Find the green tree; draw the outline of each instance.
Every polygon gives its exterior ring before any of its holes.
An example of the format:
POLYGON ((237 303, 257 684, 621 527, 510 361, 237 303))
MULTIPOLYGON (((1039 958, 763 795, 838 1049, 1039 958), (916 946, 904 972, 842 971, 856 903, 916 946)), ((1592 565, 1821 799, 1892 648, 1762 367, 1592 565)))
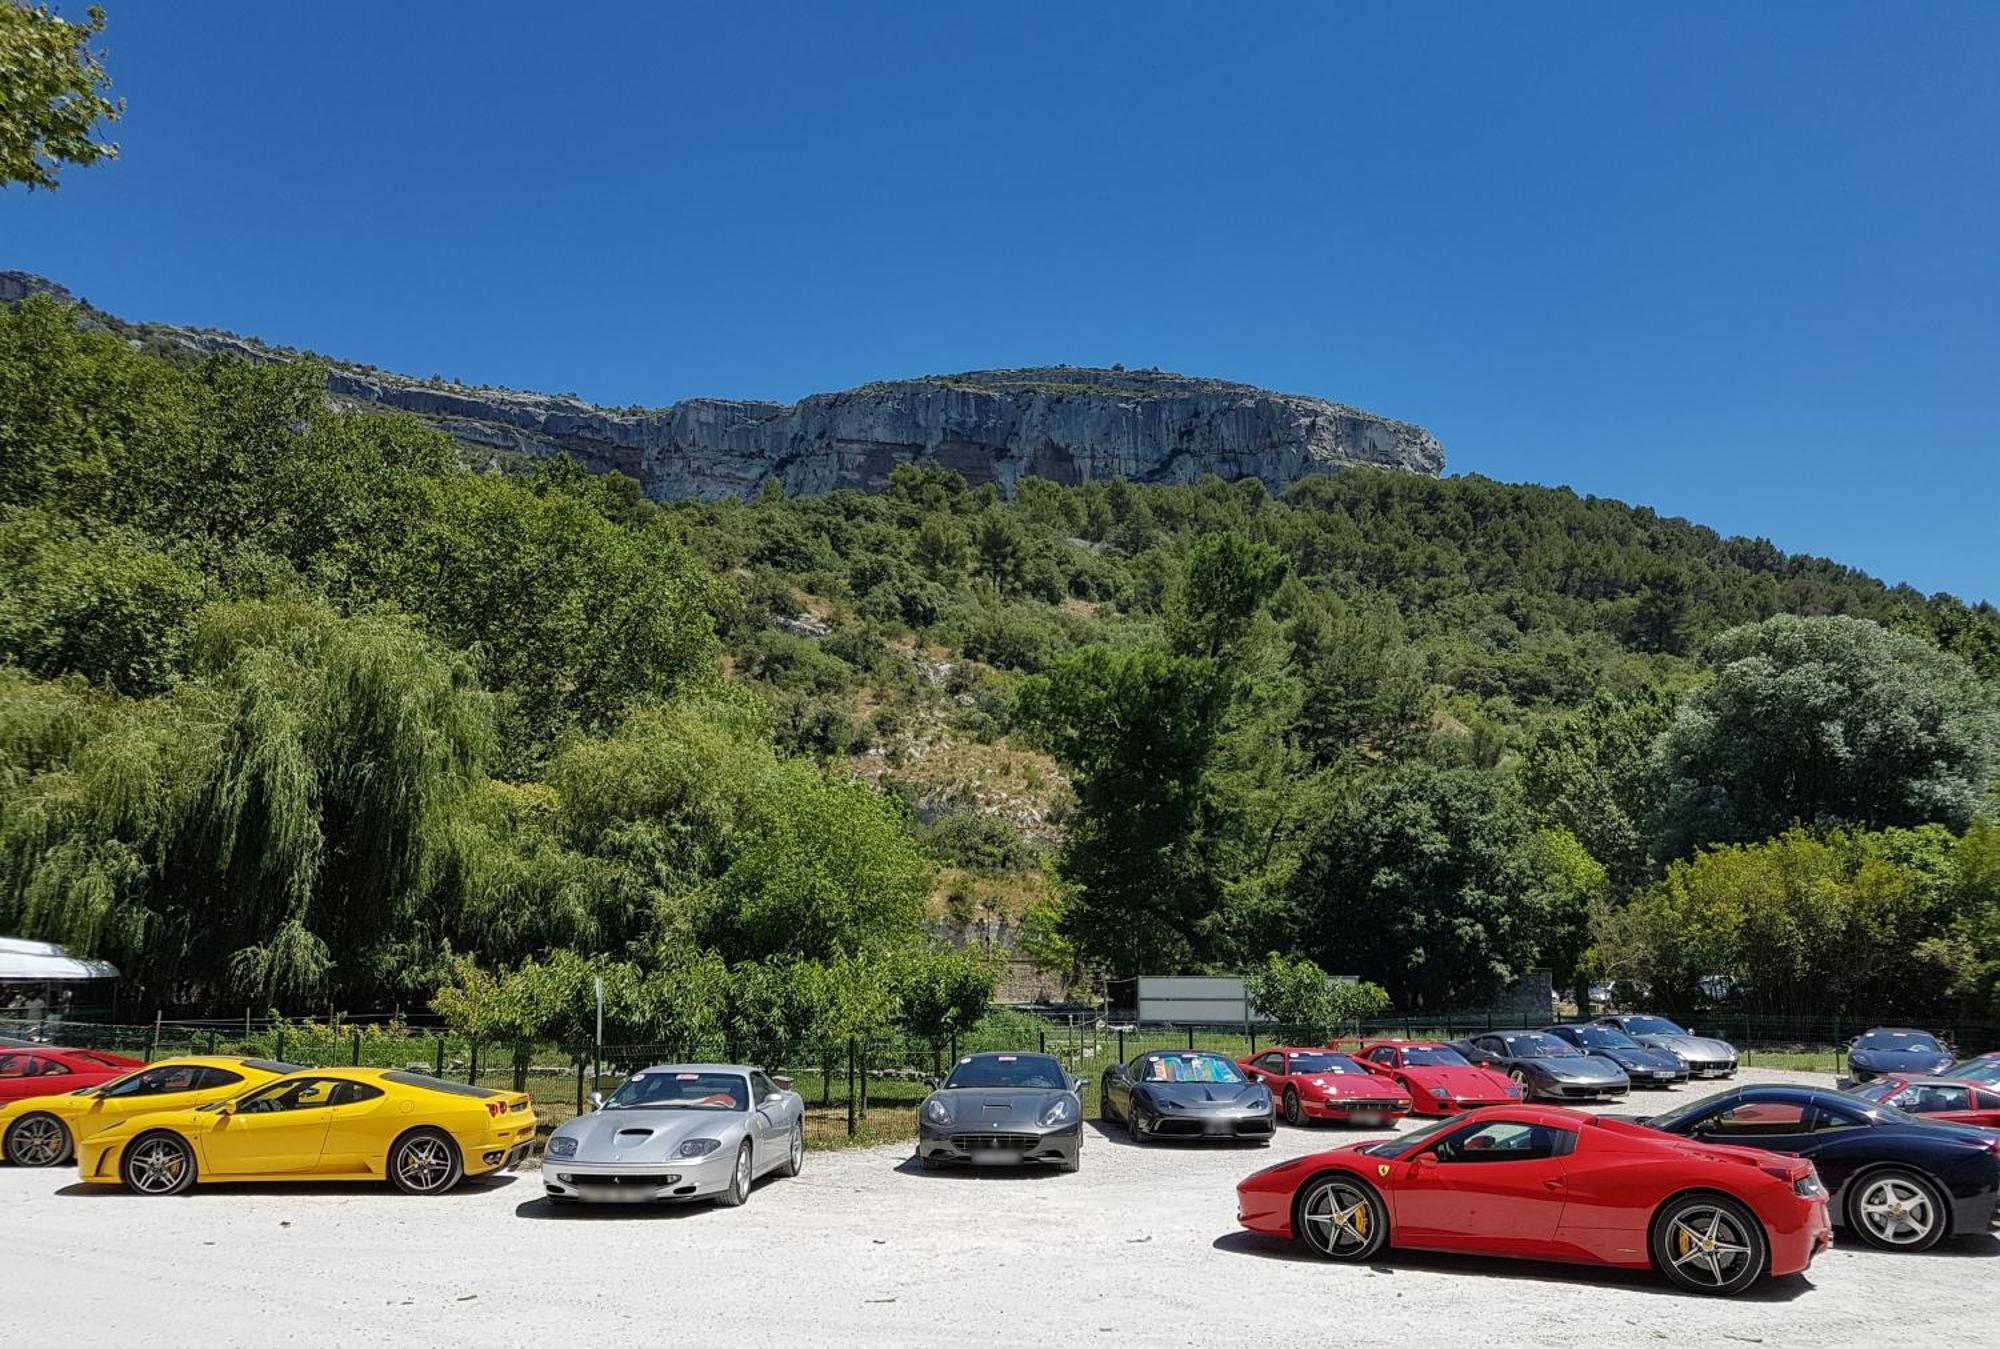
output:
POLYGON ((1231 532, 1204 536, 1195 543, 1167 600, 1165 629, 1169 646, 1179 656, 1224 660, 1237 654, 1262 609, 1282 581, 1287 563, 1276 551, 1231 532))
POLYGON ((1850 823, 1871 829, 1939 822, 1960 830, 1970 823, 2000 768, 2000 710, 1964 661, 1915 636, 1893 632, 1862 619, 1778 617, 1725 632, 1709 647, 1716 678, 1690 696, 1659 743, 1659 757, 1668 781, 1663 847, 1668 856, 1682 856, 1704 843, 1765 838, 1795 823, 1821 828, 1850 823))
POLYGON ((1307 953, 1321 964, 1351 970, 1380 982, 1399 1008, 1434 1010, 1483 1000, 1538 963, 1549 928, 1550 903, 1529 818, 1496 777, 1481 771, 1416 764, 1362 780, 1338 802, 1306 848, 1292 886, 1305 917, 1307 953))
POLYGON ((89 7, 85 23, 72 23, 59 18, 50 7, 7 0, 0 4, 0 103, 7 110, 0 118, 0 185, 17 184, 54 191, 64 165, 85 166, 117 156, 118 145, 99 138, 104 125, 122 117, 125 103, 109 98, 110 80, 92 43, 105 29, 105 14, 100 6, 89 7))
POLYGON ((1608 871, 1610 880, 1627 887, 1643 882, 1648 872, 1652 830, 1662 802, 1664 785, 1653 750, 1673 719, 1674 705, 1668 694, 1649 689, 1625 698, 1600 690, 1576 711, 1540 725, 1520 755, 1519 774, 1525 798, 1540 819, 1571 834, 1608 871))
POLYGON ((1336 981, 1308 958, 1289 959, 1272 952, 1263 965, 1246 977, 1246 989, 1255 1012, 1276 1022, 1285 1032, 1313 1042, 1330 1042, 1338 1034, 1350 1030, 1358 1019, 1380 1013, 1390 1006, 1387 992, 1373 983, 1336 981))

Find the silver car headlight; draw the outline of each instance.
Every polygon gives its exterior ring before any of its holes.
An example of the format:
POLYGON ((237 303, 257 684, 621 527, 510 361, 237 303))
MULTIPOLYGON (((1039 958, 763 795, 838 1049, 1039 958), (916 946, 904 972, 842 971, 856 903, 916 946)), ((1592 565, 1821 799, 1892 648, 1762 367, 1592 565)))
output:
POLYGON ((925 1102, 922 1113, 925 1120, 938 1125, 949 1125, 951 1121, 951 1112, 948 1105, 937 1096, 932 1096, 925 1102))
POLYGON ((1061 1125, 1076 1119, 1079 1115, 1077 1107, 1072 1098, 1064 1096, 1052 1103, 1042 1116, 1041 1122, 1044 1127, 1051 1127, 1061 1125))
POLYGON ((554 1158, 572 1158, 577 1152, 577 1140, 573 1137, 558 1135, 551 1138, 547 1147, 547 1156, 554 1158))
POLYGON ((682 1141, 676 1152, 677 1156, 685 1158, 696 1158, 706 1156, 718 1150, 721 1146, 720 1140, 705 1138, 698 1138, 682 1141))

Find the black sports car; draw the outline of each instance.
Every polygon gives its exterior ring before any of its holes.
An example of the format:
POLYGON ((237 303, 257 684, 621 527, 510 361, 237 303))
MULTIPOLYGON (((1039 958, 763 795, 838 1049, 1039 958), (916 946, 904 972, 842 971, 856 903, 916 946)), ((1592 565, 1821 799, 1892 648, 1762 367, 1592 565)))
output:
POLYGON ((1993 1225, 2000 1200, 2000 1132, 1921 1118, 1826 1089, 1782 1085, 1737 1087, 1637 1122, 1683 1136, 1798 1155, 1813 1161, 1830 1193, 1832 1218, 1867 1243, 1885 1249, 1920 1251, 1949 1235, 1980 1235, 1993 1225))
POLYGON ((1922 1075, 1943 1072, 1951 1066, 1954 1056, 1927 1032, 1913 1029, 1877 1027, 1866 1032, 1850 1043, 1847 1054, 1850 1076, 1855 1083, 1864 1083, 1876 1077, 1890 1075, 1922 1075))
POLYGON ((1607 1060, 1623 1070, 1633 1086, 1668 1087, 1689 1079, 1688 1065, 1671 1051, 1644 1046, 1620 1030, 1608 1026, 1566 1024, 1545 1028, 1544 1033, 1566 1042, 1588 1055, 1607 1060))
POLYGON ((1102 1077, 1100 1113, 1105 1122, 1123 1121, 1130 1141, 1141 1144, 1156 1138, 1244 1139, 1268 1143, 1275 1132, 1275 1109, 1267 1087, 1249 1081, 1236 1064, 1224 1055, 1210 1052, 1161 1050, 1142 1053, 1128 1064, 1110 1066, 1102 1077))
POLYGON ((1481 1034, 1453 1043, 1453 1047, 1475 1065, 1506 1074, 1529 1098, 1586 1099, 1625 1095, 1631 1082, 1623 1069, 1608 1059, 1592 1056, 1565 1041, 1541 1032, 1528 1030, 1504 1030, 1481 1034))

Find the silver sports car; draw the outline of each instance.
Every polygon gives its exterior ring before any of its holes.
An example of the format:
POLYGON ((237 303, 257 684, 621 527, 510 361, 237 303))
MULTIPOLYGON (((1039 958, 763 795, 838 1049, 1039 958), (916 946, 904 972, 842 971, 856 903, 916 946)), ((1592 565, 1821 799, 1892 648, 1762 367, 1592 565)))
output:
POLYGON ((756 1177, 771 1171, 786 1177, 799 1175, 804 1159, 803 1102, 799 1095, 758 1069, 736 1065, 684 1064, 655 1066, 635 1073, 593 1111, 561 1125, 550 1137, 542 1166, 546 1195, 553 1203, 590 1202, 623 1203, 712 1199, 725 1207, 743 1204, 756 1177))

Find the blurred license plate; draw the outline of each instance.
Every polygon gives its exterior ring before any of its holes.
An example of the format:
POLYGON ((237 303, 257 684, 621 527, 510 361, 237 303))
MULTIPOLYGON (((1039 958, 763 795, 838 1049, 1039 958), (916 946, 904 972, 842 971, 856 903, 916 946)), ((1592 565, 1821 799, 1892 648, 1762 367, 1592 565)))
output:
POLYGON ((969 1154, 971 1162, 975 1165, 1001 1165, 1012 1164, 1018 1161, 1022 1154, 1015 1150, 985 1148, 972 1150, 969 1154))
POLYGON ((1374 1111, 1353 1112, 1350 1117, 1351 1122, 1362 1127, 1379 1127, 1387 1122, 1385 1113, 1374 1111))

